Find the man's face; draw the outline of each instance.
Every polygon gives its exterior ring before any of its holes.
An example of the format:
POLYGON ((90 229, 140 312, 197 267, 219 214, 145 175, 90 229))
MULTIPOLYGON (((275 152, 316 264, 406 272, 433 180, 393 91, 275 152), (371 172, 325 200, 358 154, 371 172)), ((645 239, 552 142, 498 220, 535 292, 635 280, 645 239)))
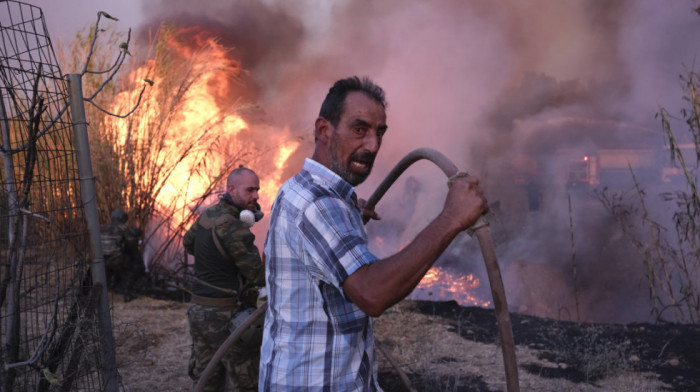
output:
POLYGON ((228 192, 230 195, 234 204, 241 208, 255 211, 257 207, 256 203, 259 197, 258 194, 259 188, 259 180, 256 174, 244 171, 235 178, 232 185, 228 187, 228 192))
POLYGON ((330 142, 330 169, 353 186, 359 185, 369 176, 377 153, 381 145, 382 138, 387 129, 385 111, 381 104, 361 92, 351 92, 345 97, 345 109, 340 118, 338 125, 332 132, 330 142))

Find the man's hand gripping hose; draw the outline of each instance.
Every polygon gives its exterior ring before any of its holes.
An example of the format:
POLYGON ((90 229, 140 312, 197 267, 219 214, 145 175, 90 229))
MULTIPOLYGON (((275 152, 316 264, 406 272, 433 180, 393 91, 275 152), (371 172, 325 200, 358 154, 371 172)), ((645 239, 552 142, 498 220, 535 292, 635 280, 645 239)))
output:
MULTIPOLYGON (((476 235, 483 255, 491 290, 499 331, 504 362, 507 388, 507 392, 520 392, 514 341, 503 281, 487 221, 482 215, 474 225, 466 231, 471 235, 476 235)), ((451 161, 438 151, 427 148, 419 148, 406 155, 390 172, 367 201, 364 208, 372 210, 376 204, 391 186, 408 167, 419 160, 426 159, 436 164, 445 174, 448 178, 448 188, 456 178, 467 176, 467 174, 459 171, 451 161)))
MULTIPOLYGON (((490 284, 498 325, 505 368, 507 392, 520 392, 514 342, 510 318, 502 279, 487 221, 482 215, 474 225, 466 231, 471 235, 476 235, 482 251, 490 284)), ((426 159, 436 164, 448 176, 448 187, 457 178, 468 175, 459 171, 451 161, 438 151, 427 148, 419 148, 409 153, 396 165, 366 202, 364 208, 371 210, 402 173, 412 164, 419 160, 426 159)), ((236 329, 222 345, 211 360, 201 376, 195 388, 195 392, 201 392, 205 383, 224 354, 236 341, 248 327, 254 323, 257 318, 264 316, 267 305, 266 303, 248 317, 245 322, 236 329)), ((407 385, 407 379, 404 375, 401 380, 407 385)), ((396 367, 399 374, 403 375, 402 370, 396 367)), ((388 356, 386 350, 381 351, 388 356)), ((409 390, 414 390, 408 384, 409 390)))

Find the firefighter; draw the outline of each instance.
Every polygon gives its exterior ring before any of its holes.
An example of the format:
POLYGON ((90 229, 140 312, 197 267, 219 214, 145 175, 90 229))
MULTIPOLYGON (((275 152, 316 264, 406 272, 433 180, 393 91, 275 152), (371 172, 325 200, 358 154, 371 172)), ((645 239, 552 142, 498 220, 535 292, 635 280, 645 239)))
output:
MULTIPOLYGON (((264 285, 264 267, 258 250, 254 243, 255 237, 250 228, 254 222, 262 218, 257 202, 260 185, 258 175, 249 168, 241 166, 230 173, 227 179, 226 190, 219 202, 205 210, 183 237, 183 245, 188 253, 194 255, 195 282, 192 287, 192 301, 187 310, 188 321, 192 343, 188 372, 195 386, 218 349, 233 330, 249 316, 256 303, 258 293, 257 288, 264 285)), ((262 327, 260 325, 258 337, 252 335, 232 347, 215 367, 212 375, 207 379, 204 391, 258 391, 258 369, 262 327)))
POLYGON ((134 297, 133 288, 139 269, 138 263, 142 264, 139 249, 139 240, 141 232, 139 229, 131 229, 127 227, 128 215, 123 209, 116 209, 111 214, 111 222, 101 227, 101 241, 108 287, 112 291, 123 294, 125 302, 130 302, 134 297))

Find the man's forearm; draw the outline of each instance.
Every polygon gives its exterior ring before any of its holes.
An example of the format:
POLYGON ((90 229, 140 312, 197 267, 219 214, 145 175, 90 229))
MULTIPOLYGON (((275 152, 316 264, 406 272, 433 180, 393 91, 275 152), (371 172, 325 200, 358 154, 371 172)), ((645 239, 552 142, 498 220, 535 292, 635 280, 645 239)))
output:
POLYGON ((405 298, 418 284, 422 278, 441 254, 461 230, 446 214, 442 213, 434 220, 407 246, 396 254, 359 269, 348 278, 343 285, 344 290, 351 300, 368 314, 375 317, 383 313, 386 309, 405 298))

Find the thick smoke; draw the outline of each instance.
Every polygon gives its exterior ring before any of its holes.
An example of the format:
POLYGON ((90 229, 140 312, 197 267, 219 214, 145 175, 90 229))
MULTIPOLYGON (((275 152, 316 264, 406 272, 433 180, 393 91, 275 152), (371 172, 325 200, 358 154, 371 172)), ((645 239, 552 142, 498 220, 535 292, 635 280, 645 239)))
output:
MULTIPOLYGON (((366 199, 393 166, 405 154, 418 147, 432 147, 450 157, 458 167, 479 176, 495 211, 492 227, 512 309, 550 317, 599 321, 628 321, 646 319, 649 309, 643 267, 633 250, 629 248, 598 200, 583 193, 567 193, 562 170, 571 154, 588 154, 604 149, 659 149, 663 144, 659 121, 653 117, 660 107, 679 108, 681 95, 677 75, 693 67, 699 48, 692 38, 700 34, 700 17, 692 11, 697 2, 622 1, 604 2, 594 0, 506 2, 448 0, 436 2, 417 1, 254 1, 206 2, 162 0, 160 6, 149 7, 150 29, 165 21, 215 31, 247 70, 245 99, 260 109, 268 123, 288 127, 307 140, 289 160, 287 177, 295 173, 312 148, 310 133, 321 102, 333 80, 350 75, 370 76, 387 91, 389 128, 372 175, 357 191, 366 199), (538 176, 533 188, 514 181, 518 174, 538 176)), ((415 164, 376 207, 386 221, 368 224, 369 234, 389 239, 378 252, 391 252, 406 243, 440 210, 446 190, 445 180, 432 164, 415 164)), ((480 274, 484 287, 488 284, 476 242, 465 235, 459 238, 438 263, 455 271, 480 274)))

